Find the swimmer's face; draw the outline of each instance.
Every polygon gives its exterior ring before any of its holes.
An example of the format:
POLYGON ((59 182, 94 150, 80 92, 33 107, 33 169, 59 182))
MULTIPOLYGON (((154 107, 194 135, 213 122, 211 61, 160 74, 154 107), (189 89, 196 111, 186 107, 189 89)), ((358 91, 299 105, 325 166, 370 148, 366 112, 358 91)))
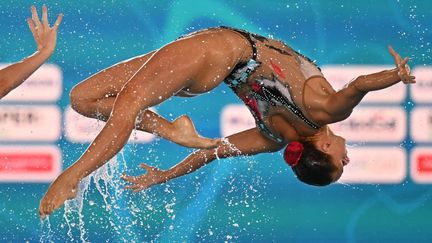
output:
POLYGON ((341 176, 343 172, 343 167, 347 165, 350 161, 347 154, 346 144, 346 140, 342 137, 337 135, 333 135, 332 138, 332 142, 329 147, 327 154, 329 154, 332 159, 331 162, 337 168, 333 175, 333 182, 338 181, 341 176))
POLYGON ((334 165, 336 169, 333 174, 333 182, 337 181, 341 176, 343 172, 343 167, 347 165, 350 161, 347 154, 346 144, 346 140, 342 137, 337 135, 330 131, 326 137, 321 140, 318 146, 321 151, 327 154, 332 158, 330 162, 334 165))

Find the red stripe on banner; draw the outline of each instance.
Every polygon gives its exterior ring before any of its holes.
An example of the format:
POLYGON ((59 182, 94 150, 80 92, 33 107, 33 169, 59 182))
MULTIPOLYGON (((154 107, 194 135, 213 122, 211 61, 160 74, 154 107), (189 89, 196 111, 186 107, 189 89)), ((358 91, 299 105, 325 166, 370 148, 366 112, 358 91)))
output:
POLYGON ((51 154, 42 154, 34 153, 32 154, 0 153, 0 172, 16 173, 29 172, 44 172, 42 173, 50 172, 53 168, 53 164, 54 160, 51 154))
POLYGON ((432 155, 419 155, 417 161, 417 171, 420 173, 432 173, 432 155))

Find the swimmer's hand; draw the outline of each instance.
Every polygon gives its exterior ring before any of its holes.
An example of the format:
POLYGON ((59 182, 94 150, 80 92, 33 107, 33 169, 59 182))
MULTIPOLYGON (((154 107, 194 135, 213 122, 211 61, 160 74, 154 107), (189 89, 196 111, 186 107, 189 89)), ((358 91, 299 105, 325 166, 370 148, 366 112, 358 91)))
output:
POLYGON ((393 57, 395 61, 396 66, 398 69, 398 75, 403 83, 408 84, 412 83, 416 83, 415 78, 415 77, 410 75, 410 68, 407 64, 410 58, 406 57, 402 60, 399 54, 390 46, 388 46, 388 49, 390 53, 393 57))
POLYGON ((130 176, 123 174, 121 178, 126 181, 130 183, 130 185, 125 186, 125 189, 129 189, 133 191, 134 192, 138 192, 148 188, 154 185, 163 183, 167 181, 167 177, 163 171, 155 167, 149 166, 141 162, 140 167, 146 170, 147 172, 148 173, 138 176, 130 176))
POLYGON ((31 6, 32 18, 27 19, 28 24, 30 29, 32 33, 37 46, 37 50, 40 52, 45 52, 50 55, 51 55, 55 48, 56 44, 57 30, 63 18, 63 14, 59 14, 55 23, 53 27, 50 27, 48 21, 48 14, 47 7, 44 5, 42 9, 42 23, 40 20, 35 6, 31 6))

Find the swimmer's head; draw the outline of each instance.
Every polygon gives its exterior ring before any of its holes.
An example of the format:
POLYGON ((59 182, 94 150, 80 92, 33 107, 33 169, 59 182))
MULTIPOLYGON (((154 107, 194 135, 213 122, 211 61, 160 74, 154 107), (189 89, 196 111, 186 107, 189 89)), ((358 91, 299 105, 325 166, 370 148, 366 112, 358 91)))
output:
POLYGON ((307 138, 300 142, 290 143, 285 150, 284 157, 286 161, 290 164, 294 172, 299 180, 307 184, 318 186, 325 186, 337 181, 341 176, 343 172, 343 167, 349 163, 345 143, 345 139, 336 135, 328 129, 319 133, 313 137, 307 138), (300 146, 301 154, 294 152, 300 146))

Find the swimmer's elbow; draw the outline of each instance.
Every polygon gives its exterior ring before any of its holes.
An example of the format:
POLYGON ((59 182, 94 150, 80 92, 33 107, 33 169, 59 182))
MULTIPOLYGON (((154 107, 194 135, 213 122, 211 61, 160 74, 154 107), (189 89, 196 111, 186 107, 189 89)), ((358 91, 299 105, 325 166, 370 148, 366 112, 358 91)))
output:
POLYGON ((273 141, 267 141, 266 144, 253 148, 250 149, 249 153, 246 153, 246 152, 240 155, 254 156, 252 155, 255 155, 265 153, 271 153, 276 152, 282 149, 285 145, 285 143, 277 143, 273 141))
POLYGON ((355 88, 348 86, 337 92, 329 96, 323 103, 322 109, 325 114, 327 122, 325 123, 332 123, 343 120, 349 117, 353 111, 353 110, 360 102, 364 96, 364 94, 360 94, 355 88))
POLYGON ((284 146, 286 144, 280 144, 270 147, 269 148, 266 152, 267 152, 271 153, 280 151, 284 146))

